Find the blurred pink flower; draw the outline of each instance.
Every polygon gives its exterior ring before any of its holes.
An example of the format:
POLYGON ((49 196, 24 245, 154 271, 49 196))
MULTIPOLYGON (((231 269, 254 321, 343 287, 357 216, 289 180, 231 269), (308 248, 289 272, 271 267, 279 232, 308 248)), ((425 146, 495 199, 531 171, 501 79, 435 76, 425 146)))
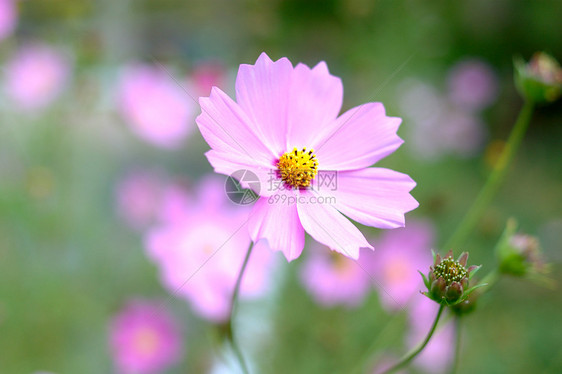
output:
MULTIPOLYGON (((437 330, 432 337, 429 343, 413 362, 414 365, 429 373, 441 373, 445 372, 452 362, 454 351, 454 328, 453 324, 449 322, 443 323, 445 319, 443 315, 437 330)), ((426 337, 437 314, 439 307, 437 303, 420 294, 414 299, 409 311, 410 330, 406 338, 408 347, 413 348, 420 344, 426 337)))
POLYGON ((118 213, 127 225, 136 230, 143 230, 158 220, 169 220, 184 213, 191 202, 186 189, 177 182, 172 182, 166 177, 152 170, 138 170, 127 173, 119 182, 116 188, 116 201, 118 213))
POLYGON ((171 149, 179 147, 184 140, 189 136, 194 128, 193 119, 195 105, 192 98, 184 90, 165 70, 145 65, 134 65, 125 69, 121 76, 119 92, 119 98, 120 110, 125 120, 135 134, 145 141, 156 146, 171 149))
MULTIPOLYGON (((169 292, 184 298, 190 302, 197 314, 214 322, 222 322, 228 317, 230 310, 230 302, 236 280, 251 241, 246 228, 248 214, 247 210, 228 201, 224 190, 224 182, 213 178, 202 181, 205 187, 192 199, 193 203, 185 213, 168 216, 168 220, 149 231, 145 238, 145 245, 148 255, 158 266, 162 282, 169 292)), ((273 262, 272 252, 264 245, 259 243, 254 248, 242 282, 240 295, 241 299, 259 296, 266 289, 273 262)))
POLYGON ((378 287, 382 305, 388 310, 395 310, 403 308, 413 296, 418 294, 423 287, 423 282, 418 270, 425 271, 432 263, 431 249, 434 241, 434 230, 432 224, 426 221, 419 221, 411 220, 406 227, 385 232, 376 244, 377 250, 373 253, 366 253, 360 260, 366 270, 370 272, 375 280, 378 287))
POLYGON ((451 101, 466 110, 480 110, 488 106, 493 103, 497 96, 498 86, 496 75, 490 66, 486 63, 477 59, 468 59, 460 62, 451 68, 448 75, 448 88, 451 101))
POLYGON ((160 372, 179 362, 183 355, 183 343, 180 326, 175 319, 163 306, 158 303, 146 301, 134 301, 125 306, 113 319, 110 326, 110 345, 117 372, 124 374, 133 374, 156 373, 160 372))
POLYGON ((218 87, 226 84, 227 76, 227 72, 224 66, 219 62, 208 61, 197 65, 193 71, 190 77, 191 82, 193 85, 197 96, 207 96, 210 94, 212 87, 218 87))
POLYGON ((0 41, 1 41, 11 35, 15 29, 18 19, 17 11, 16 7, 15 0, 0 0, 0 41))
POLYGON ((402 119, 386 116, 382 103, 368 103, 352 109, 337 117, 342 107, 343 89, 340 78, 330 75, 326 63, 322 61, 312 69, 302 63, 294 67, 286 57, 273 61, 263 52, 254 65, 241 64, 236 81, 236 102, 219 89, 214 87, 208 98, 199 98, 202 111, 196 120, 202 135, 211 147, 206 156, 216 172, 229 175, 241 169, 253 172, 261 181, 260 198, 253 207, 249 222, 250 234, 255 243, 264 238, 273 250, 282 251, 289 262, 299 257, 304 247, 305 230, 317 241, 351 258, 358 258, 360 248, 372 248, 358 228, 344 215, 365 225, 383 228, 404 227, 405 213, 416 208, 419 204, 409 193, 416 183, 407 175, 383 168, 370 168, 373 164, 395 151, 403 143, 396 133, 402 119), (326 173, 337 174, 337 188, 321 187, 326 173))
POLYGON ((300 279, 304 286, 313 297, 315 301, 321 305, 329 307, 339 304, 351 307, 357 306, 362 302, 369 291, 370 287, 370 280, 369 276, 363 268, 353 260, 339 255, 335 252, 327 251, 325 247, 315 242, 310 249, 308 256, 300 270, 300 279))
POLYGON ((19 106, 24 109, 40 109, 45 107, 51 103, 61 92, 68 80, 70 73, 70 61, 65 55, 56 49, 44 44, 27 44, 20 48, 6 65, 5 72, 5 84, 7 93, 12 100, 19 106))
POLYGON ((410 81, 405 84, 400 102, 401 108, 408 118, 410 125, 410 150, 418 156, 430 159, 437 158, 446 154, 454 154, 465 157, 474 155, 481 150, 487 135, 485 127, 477 114, 463 109, 449 102, 447 98, 442 96, 430 85, 416 81, 410 81))

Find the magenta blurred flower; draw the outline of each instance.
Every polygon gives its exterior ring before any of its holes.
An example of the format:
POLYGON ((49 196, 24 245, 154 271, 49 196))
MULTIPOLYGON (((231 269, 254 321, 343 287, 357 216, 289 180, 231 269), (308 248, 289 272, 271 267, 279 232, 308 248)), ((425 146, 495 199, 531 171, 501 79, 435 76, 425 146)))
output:
POLYGON ((135 134, 145 141, 156 146, 171 149, 179 147, 184 140, 190 135, 194 127, 191 121, 194 114, 194 102, 179 84, 165 70, 143 65, 136 65, 127 67, 122 74, 120 82, 119 97, 120 110, 125 120, 135 134))
MULTIPOLYGON (((305 231, 319 242, 351 258, 358 258, 360 248, 372 248, 363 235, 343 214, 365 225, 383 228, 394 228, 404 226, 404 214, 419 205, 409 193, 416 183, 408 176, 385 168, 370 168, 374 163, 395 151, 403 142, 396 134, 401 119, 386 116, 382 103, 368 103, 352 109, 337 117, 342 105, 343 89, 340 79, 330 74, 325 63, 321 62, 312 69, 302 63, 294 67, 286 57, 274 62, 263 52, 254 65, 241 64, 236 81, 236 103, 219 89, 214 87, 209 98, 199 98, 202 111, 196 121, 203 136, 212 149, 205 154, 216 172, 229 175, 242 169, 253 171, 260 180, 260 197, 254 206, 249 221, 250 235, 255 242, 265 238, 272 249, 282 251, 289 261, 299 258, 304 246, 305 231), (337 177, 337 188, 326 186, 328 175, 337 177)), ((243 181, 242 186, 251 186, 243 181)))
POLYGON ((448 76, 448 87, 450 100, 462 108, 468 110, 479 110, 484 108, 493 103, 497 96, 498 86, 496 75, 490 66, 486 63, 477 59, 470 59, 459 62, 450 69, 448 76))
POLYGON ((58 50, 45 44, 27 44, 20 48, 6 65, 5 72, 5 88, 9 96, 20 108, 33 110, 44 108, 52 102, 61 92, 68 80, 70 73, 70 62, 67 56, 66 56, 58 50))
POLYGON ((304 286, 313 297, 315 301, 321 305, 329 307, 340 304, 352 307, 358 306, 362 302, 369 291, 370 287, 370 280, 369 276, 363 268, 353 260, 336 254, 335 252, 327 251, 325 247, 319 244, 314 243, 303 265, 300 270, 300 278, 304 286))
POLYGON ((432 262, 431 250, 434 240, 434 230, 432 225, 425 221, 409 221, 407 227, 385 232, 377 244, 377 251, 368 254, 360 260, 367 271, 371 273, 377 283, 382 304, 387 310, 395 310, 403 308, 411 299, 413 295, 418 295, 424 286, 418 270, 425 270, 432 262))
POLYGON ((18 18, 16 7, 15 0, 0 0, 0 41, 1 41, 11 35, 15 29, 17 24, 18 18))
POLYGON ((207 96, 210 94, 212 87, 219 87, 226 83, 227 77, 227 72, 224 66, 218 62, 209 61, 197 65, 190 76, 191 82, 193 85, 197 96, 207 96))
MULTIPOLYGON (((167 221, 149 231, 145 239, 145 245, 148 255, 158 266, 162 282, 170 293, 187 299, 199 315, 214 322, 223 322, 229 317, 230 303, 235 283, 243 262, 248 247, 251 241, 246 228, 248 211, 241 207, 232 205, 226 198, 223 182, 215 179, 202 181, 202 187, 188 210, 182 214, 169 215, 167 221)), ((240 295, 242 299, 260 296, 268 285, 268 279, 273 266, 271 250, 259 243, 254 249, 243 279, 240 295)))
MULTIPOLYGON (((445 372, 452 362, 454 351, 454 342, 455 334, 453 324, 449 322, 444 324, 442 318, 437 330, 432 337, 429 343, 413 362, 414 365, 429 373, 441 373, 445 372)), ((414 301, 410 308, 409 312, 410 330, 406 338, 408 347, 413 348, 420 344, 426 337, 437 314, 439 308, 438 304, 427 298, 420 295, 414 301)))
POLYGON ((161 304, 147 301, 134 301, 125 306, 113 319, 110 326, 110 345, 117 372, 124 374, 134 374, 159 373, 177 363, 183 358, 183 343, 180 326, 170 313, 161 304))
POLYGON ((465 157, 474 155, 482 148, 487 134, 484 125, 477 114, 465 110, 449 102, 447 98, 443 97, 430 85, 416 81, 411 81, 404 84, 404 90, 400 100, 401 108, 410 120, 410 148, 417 156, 430 159, 439 157, 446 154, 455 154, 465 157))
POLYGON ((156 171, 150 170, 135 170, 129 172, 119 181, 115 191, 117 210, 119 215, 128 226, 136 230, 143 230, 158 221, 167 221, 176 219, 176 217, 185 214, 191 203, 189 194, 183 184, 177 181, 172 181, 167 177, 156 171))

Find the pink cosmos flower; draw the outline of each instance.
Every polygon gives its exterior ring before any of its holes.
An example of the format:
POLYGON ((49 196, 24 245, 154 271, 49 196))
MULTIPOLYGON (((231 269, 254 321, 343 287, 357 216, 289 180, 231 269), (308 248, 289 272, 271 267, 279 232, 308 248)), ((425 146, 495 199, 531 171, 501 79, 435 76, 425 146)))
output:
POLYGON ((248 222, 252 241, 267 240, 272 250, 281 250, 289 261, 299 257, 304 246, 305 231, 319 242, 351 258, 358 258, 360 248, 372 248, 363 235, 343 214, 365 225, 383 228, 394 228, 404 226, 404 214, 419 205, 408 192, 416 185, 408 175, 382 168, 370 168, 374 163, 395 151, 403 142, 396 134, 401 119, 386 116, 382 103, 368 103, 352 109, 338 117, 342 105, 343 89, 340 79, 330 74, 325 63, 321 62, 313 68, 299 63, 295 68, 286 57, 274 62, 263 52, 254 65, 240 65, 236 81, 236 103, 219 89, 214 87, 209 98, 199 98, 202 111, 196 120, 202 134, 212 149, 205 154, 216 172, 229 175, 241 169, 252 171, 260 179, 259 198, 253 208, 248 222))
POLYGON ((124 374, 144 374, 161 372, 179 362, 183 355, 183 340, 181 334, 181 328, 174 317, 160 304, 147 301, 134 301, 125 306, 111 321, 109 341, 117 372, 124 374))
POLYGON ((335 255, 335 252, 329 252, 325 250, 321 244, 313 244, 309 254, 300 270, 300 275, 301 281, 305 287, 313 297, 317 303, 329 307, 340 304, 350 307, 358 306, 364 299, 370 288, 370 277, 362 267, 351 259, 344 257, 335 255))
POLYGON ((187 93, 182 88, 165 70, 143 65, 136 65, 126 68, 121 77, 119 95, 121 113, 133 132, 146 142, 159 147, 171 149, 179 147, 192 131, 191 121, 194 110, 194 103, 187 93))
MULTIPOLYGON (((167 220, 148 232, 145 238, 145 245, 148 255, 158 266, 162 282, 169 292, 184 298, 189 301, 197 314, 214 322, 223 322, 228 318, 230 311, 230 304, 235 283, 251 240, 247 231, 247 210, 228 201, 224 189, 224 182, 213 179, 203 180, 199 193, 187 211, 180 214, 168 215, 167 220)), ((242 282, 240 294, 241 298, 257 297, 263 293, 267 287, 268 277, 272 269, 272 253, 264 245, 259 244, 254 247, 242 282)))
MULTIPOLYGON (((413 362, 414 365, 429 373, 441 373, 445 372, 452 362, 454 351, 454 327, 452 323, 442 323, 446 319, 442 317, 438 329, 434 334, 428 344, 413 362)), ((410 330, 406 338, 408 347, 413 348, 420 344, 427 335, 438 311, 439 305, 420 294, 411 306, 409 312, 410 330)))
POLYGON ((70 63, 68 58, 58 50, 43 44, 29 44, 20 48, 7 64, 5 70, 5 83, 7 93, 16 104, 24 109, 29 109, 33 110, 43 108, 50 104, 61 92, 65 85, 69 77, 70 71, 70 63))
POLYGON ((17 22, 17 13, 15 4, 14 0, 0 0, 0 41, 11 35, 15 29, 17 22))
POLYGON ((367 271, 371 273, 380 289, 379 293, 382 304, 387 310, 395 310, 403 308, 413 296, 418 294, 423 287, 423 282, 418 270, 425 270, 432 262, 431 250, 434 239, 434 230, 432 225, 425 221, 410 221, 407 227, 385 232, 377 244, 377 251, 370 253, 360 259, 367 271))
POLYGON ((491 104, 497 96, 498 86, 496 75, 488 64, 478 59, 468 59, 457 63, 450 71, 448 75, 448 86, 450 98, 454 103, 467 110, 480 110, 491 104))
POLYGON ((181 214, 185 211, 191 202, 186 190, 179 182, 167 180, 170 179, 153 170, 136 170, 127 173, 118 183, 115 194, 116 198, 117 212, 127 225, 136 230, 143 230, 158 220, 166 220, 171 217, 181 214))

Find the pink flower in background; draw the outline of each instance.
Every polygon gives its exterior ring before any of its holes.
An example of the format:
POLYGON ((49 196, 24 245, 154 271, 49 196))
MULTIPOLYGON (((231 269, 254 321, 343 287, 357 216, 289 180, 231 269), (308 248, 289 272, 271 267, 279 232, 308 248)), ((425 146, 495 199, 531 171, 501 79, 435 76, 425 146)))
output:
POLYGON ((56 49, 44 44, 29 44, 20 48, 6 65, 5 72, 5 88, 10 98, 19 106, 24 109, 40 109, 45 107, 51 103, 61 92, 68 80, 70 72, 70 65, 69 58, 56 49))
POLYGON ((170 313, 161 304, 147 301, 134 301, 125 306, 113 319, 110 326, 110 346, 118 374, 140 374, 161 372, 179 362, 183 355, 183 343, 180 326, 170 313))
POLYGON ((118 214, 130 228, 141 230, 146 228, 157 220, 163 220, 165 221, 183 213, 191 203, 188 195, 184 187, 177 181, 171 181, 166 177, 157 172, 150 170, 139 170, 129 172, 120 180, 116 188, 116 201, 118 214))
POLYGON ((385 232, 377 243, 377 251, 368 254, 360 260, 365 268, 375 278, 382 304, 387 310, 396 310, 404 307, 414 295, 418 295, 423 286, 423 282, 418 270, 426 270, 432 263, 431 249, 434 241, 434 228, 429 222, 421 221, 410 221, 406 227, 385 232))
POLYGON ((294 67, 286 57, 274 62, 263 52, 254 65, 240 65, 236 81, 236 102, 216 87, 208 98, 200 98, 202 113, 195 119, 202 134, 212 149, 206 155, 216 172, 229 175, 241 169, 253 171, 260 180, 260 197, 254 206, 249 221, 250 234, 255 243, 264 238, 273 250, 281 250, 289 261, 299 258, 304 246, 305 230, 317 241, 351 258, 358 258, 360 248, 372 248, 363 235, 343 214, 365 225, 383 228, 394 228, 404 226, 404 214, 419 205, 409 193, 416 183, 408 176, 385 168, 369 168, 376 162, 395 151, 403 142, 396 134, 401 119, 386 116, 382 103, 368 103, 352 109, 337 117, 342 107, 343 89, 340 79, 330 74, 325 63, 321 62, 312 69, 302 63, 294 67), (337 175, 337 188, 325 186, 327 175, 337 175))
MULTIPOLYGON (((204 180, 197 197, 192 199, 193 203, 185 213, 172 216, 168 216, 168 220, 149 231, 145 238, 145 245, 148 255, 158 266, 162 282, 169 292, 188 300, 198 315, 215 322, 222 322, 227 319, 230 311, 230 303, 236 280, 251 241, 247 231, 248 210, 229 202, 224 191, 224 182, 213 178, 204 180)), ((273 263, 271 251, 265 245, 257 244, 254 248, 242 282, 240 295, 241 299, 260 296, 266 290, 273 263)))
POLYGON ((339 304, 354 307, 360 304, 368 293, 370 288, 370 280, 369 276, 363 268, 353 260, 346 257, 340 256, 334 252, 328 251, 320 244, 314 243, 303 265, 300 270, 300 277, 301 281, 307 290, 313 297, 316 302, 324 306, 330 307, 339 304))
POLYGON ((145 141, 155 146, 172 149, 179 147, 184 140, 190 135, 194 127, 191 122, 194 112, 194 101, 175 80, 163 69, 142 65, 135 65, 127 68, 123 73, 120 81, 119 98, 120 110, 125 120, 135 134, 145 141))
POLYGON ((153 221, 156 215, 164 188, 162 178, 150 171, 137 171, 128 173, 118 184, 116 191, 116 196, 118 212, 122 219, 131 227, 138 230, 145 228, 153 221))
POLYGON ((210 62, 201 63, 196 66, 191 75, 190 78, 195 90, 197 96, 207 96, 210 94, 212 87, 217 86, 215 87, 226 85, 227 77, 227 72, 225 68, 221 63, 209 61, 210 62))
POLYGON ((17 22, 17 12, 15 2, 15 0, 0 0, 0 41, 6 38, 12 34, 15 29, 17 22))
POLYGON ((449 71, 448 78, 448 87, 450 100, 462 108, 468 110, 480 110, 488 106, 493 103, 497 96, 498 86, 496 75, 490 66, 486 63, 477 59, 470 59, 459 62, 449 71))
POLYGON ((417 81, 409 81, 404 84, 400 100, 401 109, 409 119, 410 127, 410 148, 416 155, 427 159, 438 158, 446 154, 454 154, 465 157, 474 155, 482 149, 487 135, 485 127, 477 114, 463 109, 448 101, 446 97, 439 94, 433 86, 417 81))
MULTIPOLYGON (((452 362, 454 351, 454 327, 452 323, 443 323, 444 319, 443 316, 437 330, 426 347, 416 358, 413 362, 414 365, 429 373, 441 373, 445 372, 452 362)), ((407 344, 409 348, 413 348, 420 344, 426 337, 437 314, 440 305, 422 295, 418 295, 411 306, 409 312, 410 330, 407 336, 407 344)))

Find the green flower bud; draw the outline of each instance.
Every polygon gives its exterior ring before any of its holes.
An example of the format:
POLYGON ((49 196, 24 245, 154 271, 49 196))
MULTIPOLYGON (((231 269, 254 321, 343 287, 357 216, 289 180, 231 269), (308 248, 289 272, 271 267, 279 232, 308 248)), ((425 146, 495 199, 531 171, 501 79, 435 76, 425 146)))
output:
POLYGON ((543 52, 537 52, 532 58, 529 63, 525 63, 521 58, 514 59, 515 75, 515 82, 518 89, 522 96, 535 103, 546 103, 553 102, 559 98, 562 92, 562 70, 559 64, 554 58, 543 52))
POLYGON ((505 274, 521 277, 527 277, 542 281, 550 282, 546 276, 550 269, 549 265, 545 262, 543 256, 538 239, 532 236, 516 232, 517 224, 514 219, 510 219, 507 223, 506 228, 496 248, 496 254, 499 264, 499 272, 505 274))
POLYGON ((439 254, 434 254, 434 264, 430 268, 430 272, 426 277, 423 273, 424 283, 429 290, 423 294, 439 303, 451 306, 459 304, 466 300, 473 290, 481 286, 479 285, 469 288, 470 279, 475 272, 480 268, 476 266, 472 266, 467 269, 466 266, 468 259, 468 253, 462 253, 458 260, 453 260, 452 251, 449 251, 446 256, 442 258, 439 254))

